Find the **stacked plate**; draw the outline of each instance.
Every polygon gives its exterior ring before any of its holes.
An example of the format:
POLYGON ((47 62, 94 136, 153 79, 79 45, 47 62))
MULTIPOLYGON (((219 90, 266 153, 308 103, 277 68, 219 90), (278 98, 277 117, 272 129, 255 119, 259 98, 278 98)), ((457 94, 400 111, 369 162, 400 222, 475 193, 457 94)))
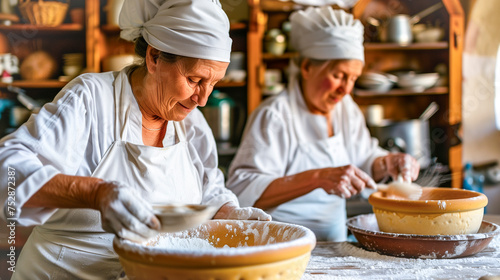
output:
POLYGON ((68 53, 63 55, 63 74, 69 78, 73 78, 80 74, 83 69, 84 63, 84 54, 82 53, 68 53))
POLYGON ((420 73, 413 71, 408 71, 406 72, 401 72, 397 73, 397 84, 399 88, 413 89, 416 91, 422 91, 435 85, 439 78, 439 73, 420 73))
POLYGON ((360 88, 382 93, 386 92, 392 88, 397 81, 397 77, 393 75, 384 73, 370 72, 366 72, 361 75, 356 82, 356 85, 360 88))

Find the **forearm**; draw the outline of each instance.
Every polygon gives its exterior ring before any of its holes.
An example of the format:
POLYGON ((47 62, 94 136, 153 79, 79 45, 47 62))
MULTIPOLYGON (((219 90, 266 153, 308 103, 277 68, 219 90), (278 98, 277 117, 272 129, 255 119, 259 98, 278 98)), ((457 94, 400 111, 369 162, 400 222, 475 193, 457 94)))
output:
POLYGON ((372 176, 375 182, 379 182, 381 181, 388 176, 387 167, 386 163, 384 161, 384 157, 378 157, 373 161, 372 168, 372 176))
POLYGON ((213 219, 222 219, 226 218, 229 214, 237 205, 231 202, 227 202, 229 203, 225 203, 223 206, 222 205, 214 216, 213 219))
POLYGON ((320 168, 315 170, 309 170, 296 174, 279 178, 271 182, 259 199, 255 202, 254 206, 265 210, 266 209, 272 208, 306 194, 317 188, 321 185, 321 182, 319 174, 321 172, 320 168))
POLYGON ((50 180, 26 202, 25 207, 61 208, 86 208, 97 209, 96 196, 99 184, 102 180, 102 179, 90 177, 74 176, 58 174, 50 180))

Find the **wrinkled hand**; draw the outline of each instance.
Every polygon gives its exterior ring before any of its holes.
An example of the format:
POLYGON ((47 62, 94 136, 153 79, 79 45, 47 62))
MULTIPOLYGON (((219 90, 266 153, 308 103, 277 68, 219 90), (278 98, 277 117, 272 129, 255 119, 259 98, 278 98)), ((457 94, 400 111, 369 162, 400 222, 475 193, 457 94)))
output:
POLYGON ((336 195, 345 198, 349 198, 354 195, 360 193, 363 189, 368 188, 376 189, 376 184, 370 176, 360 169, 352 165, 347 165, 340 167, 319 169, 318 178, 321 183, 321 187, 328 193, 336 195))
POLYGON ((416 159, 409 154, 401 153, 390 153, 382 159, 387 173, 389 175, 395 180, 400 173, 402 176, 404 181, 408 182, 415 181, 417 178, 420 170, 420 166, 416 159))
POLYGON ((241 208, 231 203, 228 203, 221 207, 221 208, 213 218, 220 219, 248 220, 271 221, 272 217, 268 214, 262 210, 257 208, 251 207, 245 207, 241 208))
POLYGON ((115 233, 117 236, 137 242, 144 241, 156 235, 160 224, 158 220, 154 215, 150 204, 141 198, 134 189, 129 188, 117 182, 108 182, 104 181, 99 184, 98 190, 96 196, 96 203, 98 208, 101 213, 103 229, 108 232, 115 233))

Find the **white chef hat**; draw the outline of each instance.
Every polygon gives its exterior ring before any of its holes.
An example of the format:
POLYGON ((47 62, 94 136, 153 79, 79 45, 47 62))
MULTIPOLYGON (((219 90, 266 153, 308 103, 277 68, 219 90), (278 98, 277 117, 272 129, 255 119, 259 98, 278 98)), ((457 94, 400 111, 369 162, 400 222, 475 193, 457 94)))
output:
POLYGON ((229 35, 229 21, 218 0, 125 0, 123 4, 119 19, 122 38, 129 41, 134 41, 142 35, 148 44, 161 51, 183 56, 220 61, 229 62, 232 41, 229 35))
POLYGON ((321 60, 342 59, 357 59, 364 62, 364 55, 363 38, 364 28, 359 20, 355 20, 352 15, 342 10, 335 10, 328 6, 322 7, 310 7, 305 10, 301 10, 293 12, 290 17, 291 26, 290 37, 292 47, 299 52, 301 56, 309 58, 321 60))

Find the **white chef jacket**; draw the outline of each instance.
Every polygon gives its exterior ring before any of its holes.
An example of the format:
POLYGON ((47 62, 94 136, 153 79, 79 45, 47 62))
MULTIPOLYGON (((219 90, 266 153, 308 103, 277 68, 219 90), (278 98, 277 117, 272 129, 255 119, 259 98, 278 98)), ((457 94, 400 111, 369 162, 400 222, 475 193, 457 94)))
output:
MULTIPOLYGON (((324 116, 317 115, 310 113, 302 96, 298 82, 293 82, 288 90, 266 100, 253 112, 247 124, 237 153, 230 167, 227 186, 236 193, 242 206, 252 206, 262 194, 270 183, 278 178, 317 168, 334 167, 352 164, 371 175, 371 167, 375 158, 389 153, 378 146, 378 141, 370 136, 362 113, 350 95, 345 96, 335 107, 331 117, 335 134, 332 138, 327 135, 327 122, 324 116), (311 143, 323 141, 329 141, 333 149, 321 150, 313 148, 305 153, 302 149, 303 144, 299 138, 311 143), (292 111, 297 111, 298 117, 293 115, 292 111), (339 143, 342 147, 338 149, 339 143)), ((319 240, 339 240, 327 232, 320 232, 320 224, 317 231, 313 227, 323 219, 337 215, 345 216, 345 202, 340 202, 329 195, 321 189, 317 189, 303 196, 301 201, 292 200, 295 206, 279 212, 279 207, 267 210, 275 220, 296 223, 309 227, 315 232, 319 240), (332 209, 337 209, 338 213, 332 213, 332 209), (312 212, 309 208, 317 206, 312 212), (339 210, 339 205, 344 208, 339 210)), ((345 229, 345 223, 339 223, 345 229)))
MULTIPOLYGON (((56 210, 47 208, 22 208, 27 200, 55 175, 61 173, 69 175, 90 176, 108 149, 115 140, 115 106, 113 90, 113 82, 119 72, 83 74, 66 85, 51 103, 47 103, 39 113, 33 116, 16 131, 0 140, 0 178, 7 178, 8 167, 15 168, 16 206, 17 224, 24 226, 44 224, 56 210)), ((202 185, 202 203, 219 207, 228 202, 238 203, 235 195, 224 187, 224 176, 218 168, 216 145, 210 128, 199 110, 194 110, 184 120, 190 155, 197 171, 202 185)), ((131 99, 129 125, 134 133, 128 133, 125 140, 135 144, 142 145, 142 115, 130 87, 125 87, 122 93, 131 99)), ((1 219, 12 218, 7 212, 7 184, 0 184, 0 201, 4 209, 0 215, 1 219)), ((175 141, 175 130, 169 121, 163 146, 173 145, 175 141)), ((127 67, 121 71, 128 71, 127 67)))

